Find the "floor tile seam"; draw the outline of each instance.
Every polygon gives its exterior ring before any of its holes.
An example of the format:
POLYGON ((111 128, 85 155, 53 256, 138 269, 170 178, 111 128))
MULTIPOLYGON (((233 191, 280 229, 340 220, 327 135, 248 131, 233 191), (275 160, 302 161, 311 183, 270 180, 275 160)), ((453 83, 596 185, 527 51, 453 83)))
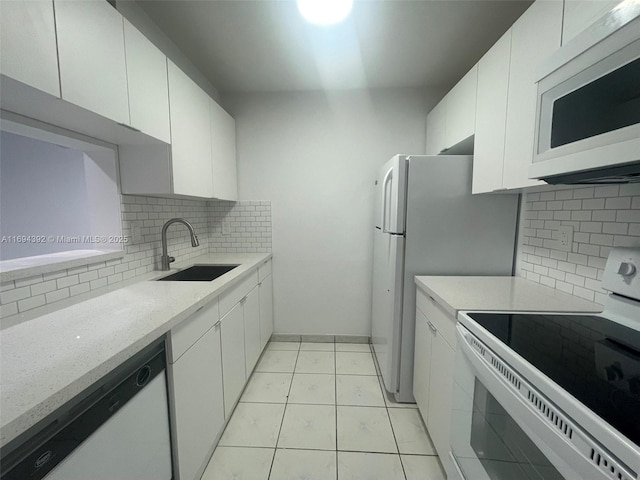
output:
POLYGON ((412 453, 400 453, 400 455, 418 457, 434 457, 439 458, 438 454, 436 453, 432 454, 428 454, 418 453, 420 454, 412 453))
MULTIPOLYGON (((404 465, 402 462, 398 441, 389 410, 389 408, 385 403, 385 408, 387 416, 391 429, 394 440, 398 454, 404 478, 406 480, 406 473, 404 465)), ((382 391, 384 396, 386 392, 382 391)), ((381 389, 383 388, 381 384, 381 389)))
POLYGON ((335 404, 334 408, 335 414, 335 443, 336 451, 335 455, 336 463, 336 480, 339 480, 338 455, 338 401, 337 378, 337 350, 335 344, 335 336, 334 338, 334 373, 335 371, 334 380, 334 392, 335 404))
POLYGON ((285 402, 265 401, 254 401, 242 400, 237 403, 247 404, 251 404, 272 405, 286 405, 286 400, 285 402))
POLYGON ((278 431, 274 448, 274 452, 268 474, 267 479, 270 479, 272 473, 273 467, 275 460, 275 456, 279 441, 284 422, 284 419, 286 414, 289 397, 291 393, 291 389, 293 384, 293 375, 295 372, 300 351, 300 344, 299 344, 293 369, 291 380, 287 394, 286 399, 284 406, 282 417, 278 431))

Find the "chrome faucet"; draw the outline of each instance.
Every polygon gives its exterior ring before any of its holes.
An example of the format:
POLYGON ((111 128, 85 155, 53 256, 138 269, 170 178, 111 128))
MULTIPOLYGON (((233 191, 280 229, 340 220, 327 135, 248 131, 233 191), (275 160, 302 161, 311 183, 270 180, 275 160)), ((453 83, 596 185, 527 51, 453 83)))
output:
POLYGON ((161 270, 165 271, 170 269, 170 263, 175 261, 174 257, 168 255, 167 248, 167 230, 170 225, 174 223, 181 223, 185 225, 188 229, 191 237, 191 244, 193 248, 199 246, 199 242, 197 237, 191 224, 185 220, 181 218, 172 218, 163 225, 161 234, 162 242, 161 270))

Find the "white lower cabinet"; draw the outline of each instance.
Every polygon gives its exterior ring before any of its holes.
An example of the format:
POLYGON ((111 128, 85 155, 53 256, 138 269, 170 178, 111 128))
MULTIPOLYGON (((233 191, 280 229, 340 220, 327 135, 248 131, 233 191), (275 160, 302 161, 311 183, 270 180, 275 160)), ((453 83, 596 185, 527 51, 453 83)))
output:
POLYGON ((245 363, 246 377, 249 378, 259 358, 262 351, 260 328, 260 311, 259 286, 256 286, 242 301, 245 334, 245 363))
POLYGON ((427 427, 437 451, 441 458, 447 458, 450 450, 450 430, 453 382, 455 362, 455 350, 445 341, 441 335, 436 334, 432 345, 431 368, 429 386, 429 399, 428 412, 426 421, 427 427))
POLYGON ((245 335, 242 304, 238 303, 222 318, 221 325, 222 351, 223 375, 224 402, 225 418, 228 418, 232 412, 236 402, 246 383, 245 350, 244 342, 245 340, 245 335))
POLYGON ((430 365, 432 353, 433 333, 428 326, 428 322, 424 314, 418 309, 416 309, 415 341, 414 358, 414 375, 413 394, 420 411, 426 420, 429 403, 429 389, 431 370, 430 365))
POLYGON ((266 339, 270 338, 272 327, 271 277, 270 260, 261 265, 263 276, 259 277, 257 268, 242 280, 172 329, 167 338, 167 352, 172 421, 173 452, 176 480, 196 480, 202 475, 225 425, 231 414, 266 344, 262 320, 264 316, 271 329, 266 339), (263 293, 268 290, 269 296, 263 293))
MULTIPOLYGON (((213 321, 217 319, 217 301, 212 308, 207 308, 203 313, 199 313, 187 321, 186 328, 192 330, 196 336, 199 332, 198 324, 202 325, 204 316, 208 317, 210 328, 173 363, 169 365, 170 382, 172 393, 173 428, 175 469, 178 480, 193 480, 201 476, 213 450, 225 420, 224 412, 221 343, 220 324, 213 321)), ((178 341, 172 353, 176 354, 183 341, 178 341)), ((184 327, 176 329, 179 338, 185 336, 180 334, 184 327)))
POLYGON ((450 445, 449 447, 453 382, 455 363, 455 329, 456 319, 447 313, 432 299, 418 289, 417 297, 414 366, 414 394, 418 407, 444 468, 449 472, 453 467, 449 460, 450 445))
POLYGON ((263 350, 268 342, 273 332, 274 327, 273 322, 273 286, 272 275, 268 275, 267 277, 260 281, 259 287, 260 317, 260 324, 261 350, 263 350))

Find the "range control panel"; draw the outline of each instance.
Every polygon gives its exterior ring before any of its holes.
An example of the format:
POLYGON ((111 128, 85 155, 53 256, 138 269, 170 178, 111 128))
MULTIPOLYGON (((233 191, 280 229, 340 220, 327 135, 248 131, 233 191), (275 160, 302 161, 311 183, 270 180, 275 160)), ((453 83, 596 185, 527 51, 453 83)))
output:
POLYGON ((605 268, 602 284, 604 289, 617 294, 640 300, 640 248, 613 248, 610 253, 605 268))

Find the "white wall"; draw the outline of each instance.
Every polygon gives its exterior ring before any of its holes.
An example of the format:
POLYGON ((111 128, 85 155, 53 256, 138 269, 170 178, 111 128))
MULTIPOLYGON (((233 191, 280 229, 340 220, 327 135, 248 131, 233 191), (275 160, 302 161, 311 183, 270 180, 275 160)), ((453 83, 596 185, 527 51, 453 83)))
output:
MULTIPOLYGON (((87 192, 83 152, 2 131, 0 134, 1 158, 0 214, 1 222, 0 232, 2 236, 67 236, 71 237, 91 235, 91 221, 89 208, 86 204, 87 192)), ((85 243, 65 243, 52 241, 16 243, 5 241, 0 248, 0 259, 4 260, 88 248, 85 243)))
POLYGON ((272 200, 275 332, 280 333, 317 334, 370 335, 371 275, 374 179, 376 170, 395 153, 424 153, 426 114, 442 96, 442 90, 427 92, 415 89, 393 89, 374 91, 257 93, 225 95, 225 103, 236 120, 238 149, 239 194, 241 199, 272 200))

